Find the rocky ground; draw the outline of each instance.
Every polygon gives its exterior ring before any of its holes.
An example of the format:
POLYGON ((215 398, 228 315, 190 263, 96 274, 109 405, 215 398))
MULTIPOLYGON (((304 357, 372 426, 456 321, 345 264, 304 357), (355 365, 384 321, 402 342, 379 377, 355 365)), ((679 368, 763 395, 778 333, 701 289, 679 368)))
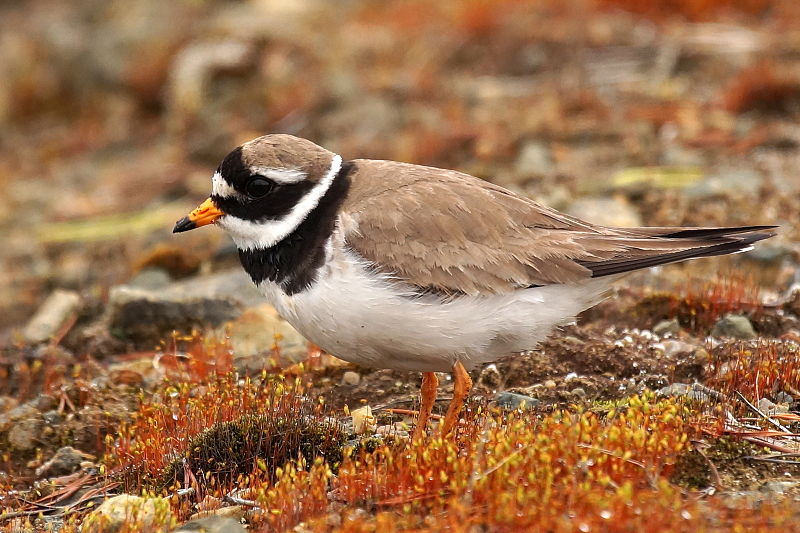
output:
MULTIPOLYGON (((550 449, 533 435, 514 439, 503 433, 517 416, 572 443, 558 424, 563 412, 588 425, 587 438, 553 452, 567 472, 542 462, 536 471, 568 479, 589 468, 574 450, 617 450, 610 433, 624 411, 631 420, 676 409, 684 425, 657 427, 686 437, 659 447, 631 436, 603 489, 559 493, 573 507, 527 502, 542 528, 560 529, 563 515, 592 526, 614 508, 616 530, 638 523, 621 502, 630 482, 633 501, 683 517, 663 527, 727 528, 752 508, 750 529, 787 531, 798 514, 797 425, 800 420, 800 276, 798 267, 800 168, 800 13, 794 2, 629 2, 411 1, 83 2, 74 4, 39 0, 0 5, 0 235, 0 509, 0 526, 10 531, 74 529, 89 515, 84 530, 164 529, 238 531, 241 521, 253 528, 357 531, 407 529, 463 528, 521 523, 479 510, 502 508, 493 495, 511 493, 519 451, 488 457, 483 473, 502 472, 507 483, 481 489, 482 476, 442 489, 394 478, 397 468, 383 477, 424 495, 411 499, 384 486, 368 497, 352 487, 368 485, 364 464, 340 457, 341 469, 316 483, 271 463, 262 469, 271 477, 220 489, 198 488, 205 471, 190 466, 211 447, 207 427, 248 440, 267 420, 299 439, 284 460, 355 446, 389 462, 420 454, 409 473, 447 446, 404 444, 418 399, 419 375, 359 368, 319 352, 266 305, 240 268, 233 245, 213 228, 173 237, 172 224, 207 195, 212 170, 231 147, 258 134, 281 131, 307 137, 347 157, 389 158, 467 171, 592 222, 611 225, 781 225, 780 234, 745 254, 676 265, 627 277, 610 298, 531 351, 477 370, 467 419, 484 432, 464 428, 453 457, 430 469, 449 473, 483 441, 524 451, 550 449), (217 412, 216 397, 247 403, 214 380, 233 375, 236 391, 272 390, 276 379, 303 390, 287 396, 306 417, 286 430, 284 411, 217 412), (302 488, 320 497, 289 511, 280 506, 302 488), (141 436, 147 423, 188 448, 141 436), (188 461, 146 470, 157 455, 188 461), (187 408, 194 400, 218 418, 203 418, 187 408), (663 460, 669 465, 655 474, 648 469, 663 460), (140 499, 143 487, 157 497, 140 499)), ((443 413, 453 387, 443 374, 437 413, 443 413)))

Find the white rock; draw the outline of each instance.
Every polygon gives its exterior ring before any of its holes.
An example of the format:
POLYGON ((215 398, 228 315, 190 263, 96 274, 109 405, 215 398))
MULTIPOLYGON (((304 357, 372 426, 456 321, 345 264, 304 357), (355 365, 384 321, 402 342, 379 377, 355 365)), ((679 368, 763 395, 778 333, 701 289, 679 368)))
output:
POLYGON ((342 380, 342 385, 355 386, 359 384, 361 375, 356 372, 352 371, 346 371, 343 375, 342 380))
POLYGON ((56 290, 44 301, 35 314, 29 321, 23 332, 25 341, 32 344, 48 341, 66 322, 79 308, 81 301, 79 294, 73 291, 63 290, 56 290))
POLYGON ((221 332, 227 332, 230 344, 236 358, 246 358, 270 352, 274 345, 278 346, 282 358, 292 362, 299 362, 305 360, 308 354, 308 341, 277 313, 275 309, 265 303, 256 307, 247 309, 235 320, 224 325, 221 332))
POLYGON ((372 413, 371 407, 368 405, 351 411, 351 415, 353 424, 353 431, 358 434, 370 432, 374 431, 376 424, 376 420, 372 413))
POLYGON ((757 335, 749 319, 745 316, 732 314, 727 314, 718 321, 712 329, 711 334, 714 337, 729 337, 739 339, 755 339, 757 335))
POLYGON ((671 357, 679 354, 692 353, 697 349, 697 347, 689 343, 678 340, 665 340, 661 343, 664 352, 667 357, 671 357))
POLYGON ((576 200, 566 208, 566 213, 575 216, 596 224, 620 227, 636 227, 642 225, 641 215, 623 196, 614 196, 612 197, 584 197, 576 200))
POLYGON ((81 533, 115 533, 134 524, 143 531, 166 529, 172 518, 169 503, 165 498, 147 498, 126 494, 122 494, 106 500, 94 511, 85 518, 81 527, 81 533))

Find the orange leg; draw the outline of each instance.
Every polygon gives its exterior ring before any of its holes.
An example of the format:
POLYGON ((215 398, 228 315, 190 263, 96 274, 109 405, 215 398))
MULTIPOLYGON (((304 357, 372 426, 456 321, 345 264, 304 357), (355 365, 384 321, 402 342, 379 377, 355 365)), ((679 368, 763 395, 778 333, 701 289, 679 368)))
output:
POLYGON ((447 435, 452 432, 459 420, 464 402, 467 398, 472 387, 472 380, 462 364, 460 362, 456 362, 453 369, 453 374, 455 379, 453 397, 442 425, 442 434, 447 435))
POLYGON ((413 435, 415 439, 425 434, 428 422, 437 396, 439 380, 434 372, 424 372, 421 387, 421 401, 418 420, 413 435))

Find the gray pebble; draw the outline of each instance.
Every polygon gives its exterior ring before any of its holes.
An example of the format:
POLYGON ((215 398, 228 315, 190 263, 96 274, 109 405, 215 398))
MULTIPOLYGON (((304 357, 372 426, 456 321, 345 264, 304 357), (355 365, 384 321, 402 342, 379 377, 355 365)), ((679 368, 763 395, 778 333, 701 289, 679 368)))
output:
POLYGON ((241 523, 231 518, 215 516, 210 516, 186 522, 182 525, 173 531, 177 532, 190 533, 245 533, 245 530, 241 523))
POLYGON ((581 387, 577 387, 570 392, 571 395, 576 396, 581 399, 586 399, 587 395, 586 391, 582 388, 581 387))
POLYGON ((155 267, 149 267, 143 269, 127 282, 127 286, 133 288, 149 290, 157 290, 169 286, 172 282, 170 275, 163 269, 155 267))
POLYGON ((673 383, 663 388, 658 390, 657 393, 663 396, 670 396, 674 397, 687 395, 691 389, 690 385, 681 383, 673 383))
POLYGON ((786 404, 791 405, 795 402, 793 396, 785 392, 782 391, 775 394, 774 399, 775 397, 775 403, 780 404, 786 404))
POLYGON ((37 445, 38 439, 42 434, 44 427, 44 422, 38 418, 30 418, 20 421, 13 425, 8 434, 8 443, 13 450, 22 451, 26 451, 33 450, 37 445))
POLYGON ((540 403, 538 399, 528 396, 511 392, 503 391, 505 392, 499 392, 495 397, 495 402, 497 406, 503 408, 503 409, 514 410, 524 406, 525 409, 529 409, 534 407, 540 403))
POLYGON ((756 333, 750 321, 747 317, 740 315, 728 314, 721 318, 714 326, 711 332, 712 337, 728 337, 745 340, 756 338, 756 333))
POLYGON ((768 414, 775 411, 777 405, 768 399, 766 398, 761 398, 758 402, 757 406, 762 413, 768 414))
POLYGON ((776 494, 783 494, 787 491, 799 485, 800 485, 800 482, 794 481, 768 481, 761 485, 758 489, 762 492, 766 492, 776 494))
POLYGON ((653 333, 659 336, 663 336, 667 334, 675 334, 680 333, 681 327, 677 319, 675 318, 668 320, 663 320, 657 323, 652 329, 653 333))
POLYGON ((349 386, 357 386, 360 382, 361 377, 359 373, 352 371, 346 371, 342 377, 342 384, 349 386))
POLYGON ((81 304, 81 298, 77 292, 64 290, 56 290, 43 302, 35 314, 29 321, 23 331, 23 337, 26 342, 33 344, 48 341, 66 323, 68 319, 76 313, 81 304))
POLYGON ((94 459, 92 456, 69 446, 59 448, 52 458, 36 469, 35 473, 37 478, 48 477, 52 477, 70 474, 80 469, 83 462, 94 459))

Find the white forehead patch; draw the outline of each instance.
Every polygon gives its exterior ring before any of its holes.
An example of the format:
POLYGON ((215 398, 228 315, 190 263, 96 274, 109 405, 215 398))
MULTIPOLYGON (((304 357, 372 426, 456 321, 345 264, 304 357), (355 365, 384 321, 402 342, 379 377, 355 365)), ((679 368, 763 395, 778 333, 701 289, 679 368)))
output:
POLYGON ((292 184, 300 182, 306 179, 306 174, 300 170, 294 169, 282 169, 267 167, 256 166, 254 167, 250 167, 251 172, 268 178, 279 184, 292 184))
POLYGON ((334 155, 329 169, 319 182, 305 194, 295 206, 280 220, 251 221, 228 215, 223 216, 218 219, 217 224, 230 234, 238 249, 242 250, 265 249, 272 247, 294 231, 317 206, 329 188, 342 167, 342 158, 338 155, 334 155))
POLYGON ((220 197, 227 198, 241 197, 242 195, 237 191, 227 182, 222 177, 218 170, 212 177, 212 194, 220 197))

